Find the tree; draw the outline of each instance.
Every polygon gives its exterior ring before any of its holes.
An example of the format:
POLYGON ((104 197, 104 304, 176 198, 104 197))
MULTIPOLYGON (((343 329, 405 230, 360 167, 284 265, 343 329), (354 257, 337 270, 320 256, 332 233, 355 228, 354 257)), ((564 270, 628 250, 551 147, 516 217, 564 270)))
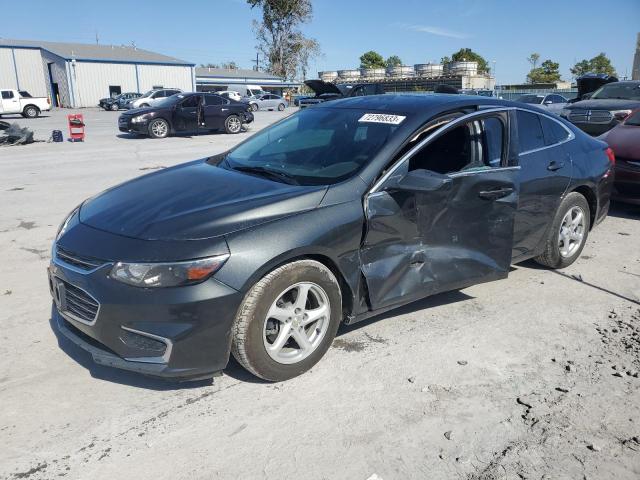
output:
POLYGON ((310 59, 320 54, 320 48, 317 41, 307 37, 299 30, 302 25, 311 21, 312 15, 312 9, 311 0, 246 0, 252 8, 262 8, 262 22, 254 21, 253 24, 258 44, 257 48, 268 61, 268 69, 272 74, 289 80, 293 79, 300 70, 306 71, 310 59))
POLYGON ((548 59, 541 63, 541 67, 532 68, 527 76, 527 80, 531 83, 554 83, 560 80, 561 76, 559 72, 559 64, 548 59))
POLYGON ((221 68, 231 70, 239 69, 235 61, 230 61, 222 63, 221 68))
POLYGON ((601 53, 589 60, 584 59, 574 65, 570 70, 575 77, 578 77, 587 73, 592 73, 605 74, 615 76, 616 72, 610 60, 603 51, 602 53, 601 53))
POLYGON ((483 57, 469 48, 461 48, 460 50, 452 54, 451 60, 455 62, 460 61, 473 61, 478 63, 478 72, 489 72, 489 68, 488 63, 483 57))
POLYGON ((208 63, 206 64, 200 64, 200 67, 205 68, 220 68, 218 64, 208 63))
POLYGON ((385 64, 388 67, 395 67, 400 66, 403 64, 401 58, 396 55, 392 55, 386 59, 385 64))
POLYGON ((383 68, 386 66, 384 58, 377 52, 373 51, 369 51, 360 56, 360 68, 383 68))
POLYGON ((527 61, 531 64, 532 68, 532 70, 537 68, 537 65, 540 58, 540 54, 536 53, 532 53, 527 59, 527 61))
POLYGON ((445 56, 441 58, 440 63, 444 65, 445 65, 451 62, 451 58, 449 56, 445 56))

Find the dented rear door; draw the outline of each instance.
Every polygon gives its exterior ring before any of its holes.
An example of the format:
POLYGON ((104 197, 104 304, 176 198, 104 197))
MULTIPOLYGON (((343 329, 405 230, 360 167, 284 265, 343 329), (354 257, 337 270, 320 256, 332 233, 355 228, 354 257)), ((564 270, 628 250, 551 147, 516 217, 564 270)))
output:
MULTIPOLYGON (((438 187, 429 191, 419 188, 413 190, 405 185, 402 189, 394 188, 398 181, 408 173, 408 161, 402 163, 384 183, 375 187, 365 200, 365 210, 367 225, 361 253, 362 272, 365 278, 372 310, 403 303, 437 293, 506 277, 510 268, 514 218, 518 200, 517 166, 509 164, 508 147, 505 143, 503 163, 496 167, 451 173, 443 175, 427 171, 420 172, 417 179, 424 178, 426 184, 436 179, 438 187)), ((471 118, 482 118, 481 114, 473 113, 471 118)), ((504 118, 509 118, 508 113, 503 113, 504 118)))

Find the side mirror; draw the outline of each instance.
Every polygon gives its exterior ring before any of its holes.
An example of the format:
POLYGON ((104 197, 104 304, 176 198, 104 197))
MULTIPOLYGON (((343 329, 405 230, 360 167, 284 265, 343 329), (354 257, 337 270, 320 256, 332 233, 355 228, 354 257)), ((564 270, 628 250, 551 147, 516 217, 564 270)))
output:
POLYGON ((417 169, 409 172, 396 182, 394 189, 402 191, 425 192, 435 192, 446 188, 450 188, 451 180, 448 176, 421 169, 417 169))

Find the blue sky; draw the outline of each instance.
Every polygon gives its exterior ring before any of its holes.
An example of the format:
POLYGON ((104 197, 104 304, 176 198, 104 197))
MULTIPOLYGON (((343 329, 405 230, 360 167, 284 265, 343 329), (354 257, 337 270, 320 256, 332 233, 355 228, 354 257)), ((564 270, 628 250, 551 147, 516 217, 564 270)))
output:
MULTIPOLYGON (((312 72, 357 67, 361 53, 373 49, 386 56, 397 54, 406 64, 423 63, 439 59, 463 47, 473 48, 491 62, 495 60, 498 83, 523 82, 530 67, 525 58, 533 51, 540 53, 542 60, 549 58, 559 62, 564 79, 570 79, 569 67, 577 60, 591 57, 602 51, 609 55, 620 75, 630 74, 637 34, 640 30, 640 0, 543 0, 525 2, 501 0, 314 0, 314 19, 304 29, 305 33, 318 39, 324 55, 314 62, 312 72)), ((11 38, 94 43, 97 31, 101 44, 128 44, 134 40, 138 47, 156 51, 198 63, 232 61, 249 68, 255 55, 255 39, 250 25, 259 12, 251 10, 244 0, 185 0, 179 3, 174 0, 135 1, 88 1, 66 0, 64 4, 47 0, 30 0, 13 10, 12 21, 5 21, 0 29, 0 37, 11 38)))

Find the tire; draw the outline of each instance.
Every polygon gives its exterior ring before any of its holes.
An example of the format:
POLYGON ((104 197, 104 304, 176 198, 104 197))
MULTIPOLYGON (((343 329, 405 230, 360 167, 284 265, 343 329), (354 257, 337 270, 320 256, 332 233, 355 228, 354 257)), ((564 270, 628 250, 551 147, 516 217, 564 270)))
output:
POLYGON ((242 128, 242 120, 236 115, 232 114, 227 117, 224 124, 225 132, 228 134, 236 134, 241 132, 242 128))
POLYGON ((554 269, 560 269, 571 265, 580 255, 585 245, 590 227, 590 209, 586 198, 578 192, 570 192, 563 200, 559 206, 545 241, 545 250, 540 256, 533 258, 538 264, 554 269), (581 220, 578 221, 578 213, 581 213, 581 220))
POLYGON ((148 129, 149 136, 152 138, 166 138, 169 134, 170 129, 169 124, 165 119, 159 118, 160 119, 155 119, 149 124, 148 129))
POLYGON ((331 271, 321 263, 311 260, 301 260, 283 265, 266 275, 252 287, 243 299, 232 328, 232 353, 238 362, 251 373, 262 379, 275 382, 287 380, 299 375, 313 367, 324 355, 333 341, 342 317, 342 299, 338 281, 331 271), (301 311, 295 308, 298 295, 308 288, 307 301, 301 311), (316 320, 303 327, 299 322, 309 321, 307 313, 314 310, 321 312, 316 320), (296 341, 303 335, 307 340, 307 347, 303 348, 296 341), (280 320, 268 315, 271 311, 278 312, 280 320), (276 341, 283 346, 278 348, 276 341), (286 317, 290 312, 293 317, 286 317))
POLYGON ((253 112, 254 112, 258 111, 259 107, 257 104, 250 104, 251 110, 253 112))
POLYGON ((38 108, 36 106, 32 105, 26 105, 23 111, 23 116, 26 118, 34 118, 38 117, 39 113, 40 113, 38 108))
POLYGON ((119 107, 117 103, 114 103, 110 105, 110 110, 113 111, 118 111, 119 109, 119 107))
POLYGON ((282 103, 278 105, 278 111, 284 111, 285 107, 285 104, 282 103))

